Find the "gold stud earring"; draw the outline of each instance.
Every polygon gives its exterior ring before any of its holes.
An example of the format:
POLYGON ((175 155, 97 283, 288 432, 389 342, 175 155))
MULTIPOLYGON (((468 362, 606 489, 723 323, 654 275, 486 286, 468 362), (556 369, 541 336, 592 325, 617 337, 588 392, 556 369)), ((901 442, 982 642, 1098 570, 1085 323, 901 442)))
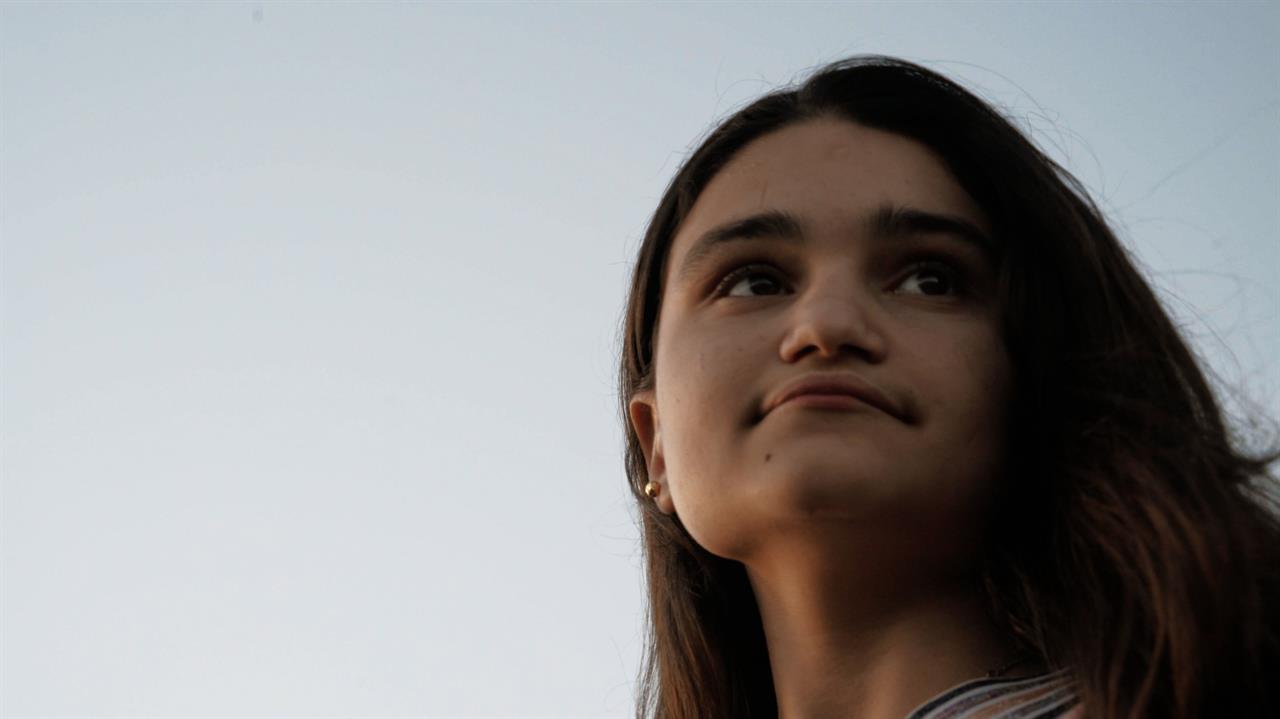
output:
POLYGON ((657 497, 660 492, 660 486, 651 481, 644 486, 644 492, 648 497, 653 498, 657 497))

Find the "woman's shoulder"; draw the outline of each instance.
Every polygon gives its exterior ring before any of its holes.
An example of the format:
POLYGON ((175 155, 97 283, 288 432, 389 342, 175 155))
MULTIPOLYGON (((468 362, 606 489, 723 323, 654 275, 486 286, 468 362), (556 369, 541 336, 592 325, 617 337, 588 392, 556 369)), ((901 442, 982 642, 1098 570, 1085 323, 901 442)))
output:
POLYGON ((911 712, 906 719, 1082 719, 1083 715, 1076 683, 1068 670, 1064 669, 1034 676, 1014 678, 990 678, 967 681, 944 692, 911 712))

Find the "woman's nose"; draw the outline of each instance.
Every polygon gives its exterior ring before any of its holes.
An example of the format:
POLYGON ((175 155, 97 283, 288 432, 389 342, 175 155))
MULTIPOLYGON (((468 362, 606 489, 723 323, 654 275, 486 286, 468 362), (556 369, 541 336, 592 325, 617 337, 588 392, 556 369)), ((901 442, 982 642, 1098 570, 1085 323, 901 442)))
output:
POLYGON ((832 271, 803 288, 791 307, 789 327, 779 350, 783 362, 793 363, 811 354, 815 354, 824 359, 837 359, 842 353, 854 355, 865 362, 874 364, 883 361, 888 346, 880 324, 881 320, 874 309, 874 300, 866 289, 858 287, 847 271, 836 272, 832 271))

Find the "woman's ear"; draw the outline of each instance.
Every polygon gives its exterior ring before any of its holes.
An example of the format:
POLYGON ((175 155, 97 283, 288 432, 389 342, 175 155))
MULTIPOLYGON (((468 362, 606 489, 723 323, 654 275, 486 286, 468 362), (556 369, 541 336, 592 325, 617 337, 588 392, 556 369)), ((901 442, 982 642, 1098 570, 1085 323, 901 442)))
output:
POLYGON ((661 428, 653 390, 641 390, 634 394, 628 404, 628 411, 632 427, 642 447, 649 481, 660 486, 659 493, 654 499, 659 509, 666 514, 675 513, 668 481, 662 444, 661 428))

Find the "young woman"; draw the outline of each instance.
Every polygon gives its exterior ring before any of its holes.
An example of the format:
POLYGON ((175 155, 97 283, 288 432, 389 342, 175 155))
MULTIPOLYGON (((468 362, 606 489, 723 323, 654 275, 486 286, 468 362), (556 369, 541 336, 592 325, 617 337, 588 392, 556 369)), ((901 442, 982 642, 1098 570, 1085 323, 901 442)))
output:
POLYGON ((826 67, 798 88, 767 94, 718 126, 678 171, 649 224, 634 270, 626 317, 620 384, 630 486, 641 509, 651 625, 637 715, 665 719, 721 718, 1196 717, 1276 716, 1280 708, 1270 684, 1280 673, 1276 615, 1280 586, 1280 525, 1265 492, 1277 450, 1255 457, 1236 447, 1197 360, 1081 185, 982 100, 926 68, 891 58, 866 55, 826 67))

